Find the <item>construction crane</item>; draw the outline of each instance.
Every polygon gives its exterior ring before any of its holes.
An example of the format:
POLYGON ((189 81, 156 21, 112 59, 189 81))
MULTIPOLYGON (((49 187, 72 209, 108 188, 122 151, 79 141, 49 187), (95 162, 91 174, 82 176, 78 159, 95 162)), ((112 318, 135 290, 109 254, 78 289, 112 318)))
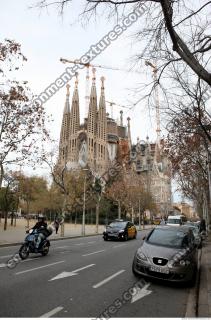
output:
POLYGON ((123 108, 130 110, 132 107, 127 106, 123 106, 114 102, 109 101, 105 101, 108 103, 109 103, 109 104, 111 108, 111 118, 113 118, 113 107, 114 105, 118 107, 123 108))
POLYGON ((160 109, 159 96, 157 83, 158 81, 157 76, 157 72, 158 70, 156 65, 151 63, 150 61, 145 61, 145 65, 150 66, 153 70, 153 76, 155 84, 155 96, 156 114, 156 124, 157 142, 157 143, 160 148, 160 131, 161 133, 160 126, 160 109))
MULTIPOLYGON (((110 66, 100 65, 96 64, 86 63, 81 62, 78 60, 77 59, 73 60, 62 58, 60 58, 60 62, 64 63, 64 64, 68 63, 76 65, 81 65, 87 68, 86 75, 86 82, 85 105, 85 112, 86 116, 88 114, 89 100, 89 94, 90 82, 89 69, 90 67, 94 68, 98 68, 110 70, 128 72, 138 73, 141 74, 137 71, 132 71, 124 69, 112 67, 110 66)), ((112 111, 112 118, 113 116, 113 109, 112 111)), ((113 102, 112 105, 114 104, 113 102)))
POLYGON ((128 70, 120 68, 117 68, 109 66, 94 64, 92 64, 88 62, 89 63, 83 63, 79 61, 81 60, 74 59, 76 60, 71 60, 63 58, 60 58, 60 62, 65 63, 63 64, 68 63, 69 63, 77 65, 82 65, 89 68, 90 67, 106 69, 110 70, 119 71, 135 73, 139 73, 140 75, 140 72, 134 70, 132 71, 133 70, 128 70))

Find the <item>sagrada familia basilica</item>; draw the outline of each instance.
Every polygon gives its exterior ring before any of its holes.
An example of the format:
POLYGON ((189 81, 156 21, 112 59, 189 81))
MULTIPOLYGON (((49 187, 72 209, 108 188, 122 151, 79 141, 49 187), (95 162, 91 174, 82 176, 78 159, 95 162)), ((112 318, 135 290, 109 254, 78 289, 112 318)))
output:
POLYGON ((66 163, 72 168, 83 168, 87 166, 95 172, 102 174, 105 172, 116 157, 119 150, 123 148, 129 152, 131 146, 130 117, 127 118, 127 127, 123 123, 123 112, 120 110, 120 124, 113 120, 106 111, 105 90, 104 85, 105 79, 101 76, 101 91, 99 101, 97 95, 95 71, 94 69, 90 94, 89 101, 88 115, 82 124, 80 120, 80 107, 78 87, 78 79, 76 74, 75 86, 72 98, 72 102, 70 106, 70 98, 69 85, 67 85, 67 90, 60 136, 59 155, 59 164, 63 167, 66 163))
POLYGON ((67 85, 66 99, 63 114, 60 137, 58 165, 62 167, 67 166, 74 170, 79 170, 88 167, 91 171, 99 176, 103 176, 116 162, 122 167, 126 179, 133 185, 140 183, 140 178, 144 177, 147 182, 148 186, 162 212, 167 212, 171 202, 171 182, 170 165, 168 159, 162 152, 163 139, 158 143, 150 143, 148 136, 145 141, 137 139, 137 143, 132 145, 131 136, 130 118, 128 116, 126 126, 123 121, 123 112, 120 110, 120 117, 119 121, 115 121, 106 111, 105 87, 105 78, 101 77, 100 99, 97 98, 96 77, 94 68, 93 73, 90 96, 88 98, 89 104, 88 109, 88 113, 85 117, 83 122, 80 121, 80 105, 78 87, 78 77, 76 73, 75 86, 73 92, 71 104, 70 101, 70 86, 67 85))

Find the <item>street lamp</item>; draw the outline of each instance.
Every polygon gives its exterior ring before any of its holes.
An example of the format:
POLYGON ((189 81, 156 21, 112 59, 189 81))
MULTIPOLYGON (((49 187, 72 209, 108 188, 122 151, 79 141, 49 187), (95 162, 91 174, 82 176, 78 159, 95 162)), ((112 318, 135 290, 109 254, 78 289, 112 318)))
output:
MULTIPOLYGON (((84 182, 83 197, 83 209, 82 224, 82 230, 81 232, 82 236, 85 236, 85 218, 86 202, 86 175, 85 173, 84 182)), ((81 169, 84 171, 90 171, 87 169, 81 169)))

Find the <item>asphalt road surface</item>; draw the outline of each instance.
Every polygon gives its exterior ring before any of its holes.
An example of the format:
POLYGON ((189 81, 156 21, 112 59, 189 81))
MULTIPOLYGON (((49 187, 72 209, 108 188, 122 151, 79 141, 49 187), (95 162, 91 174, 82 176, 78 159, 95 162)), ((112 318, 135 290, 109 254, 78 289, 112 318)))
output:
POLYGON ((161 282, 155 282, 135 277, 132 272, 132 264, 134 253, 139 246, 142 238, 148 231, 140 231, 136 240, 130 240, 126 242, 110 241, 106 242, 99 236, 80 238, 51 242, 49 255, 45 257, 31 254, 28 259, 17 264, 14 269, 9 269, 5 264, 14 253, 18 251, 19 247, 0 248, 0 317, 90 317, 94 318, 107 317, 185 317, 189 288, 161 282))

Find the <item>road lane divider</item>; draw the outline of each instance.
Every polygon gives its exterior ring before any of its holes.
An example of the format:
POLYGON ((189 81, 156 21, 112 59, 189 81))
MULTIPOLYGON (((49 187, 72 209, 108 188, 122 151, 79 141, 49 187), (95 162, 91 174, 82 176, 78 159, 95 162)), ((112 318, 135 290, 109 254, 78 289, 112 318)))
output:
POLYGON ((87 256, 99 253, 106 251, 107 250, 101 250, 93 252, 86 254, 81 255, 85 257, 86 256, 87 256))
POLYGON ((95 266, 95 264, 92 264, 85 266, 75 270, 68 272, 65 271, 59 274, 55 277, 47 281, 51 281, 61 279, 68 277, 74 276, 78 275, 78 272, 91 267, 95 266))
POLYGON ((15 273, 15 275, 17 275, 33 271, 37 270, 51 266, 63 263, 66 261, 59 261, 54 263, 53 263, 38 267, 30 269, 29 269, 15 273))
POLYGON ((54 315, 64 309, 64 307, 60 306, 58 307, 57 307, 50 311, 46 313, 39 317, 42 318, 48 318, 54 315))
POLYGON ((125 244, 121 244, 113 246, 113 248, 117 248, 127 245, 125 244))
POLYGON ((124 272, 125 272, 125 270, 121 270, 112 275, 100 282, 94 285, 93 284, 93 288, 95 288, 95 289, 100 287, 101 286, 105 284, 111 280, 124 272))

